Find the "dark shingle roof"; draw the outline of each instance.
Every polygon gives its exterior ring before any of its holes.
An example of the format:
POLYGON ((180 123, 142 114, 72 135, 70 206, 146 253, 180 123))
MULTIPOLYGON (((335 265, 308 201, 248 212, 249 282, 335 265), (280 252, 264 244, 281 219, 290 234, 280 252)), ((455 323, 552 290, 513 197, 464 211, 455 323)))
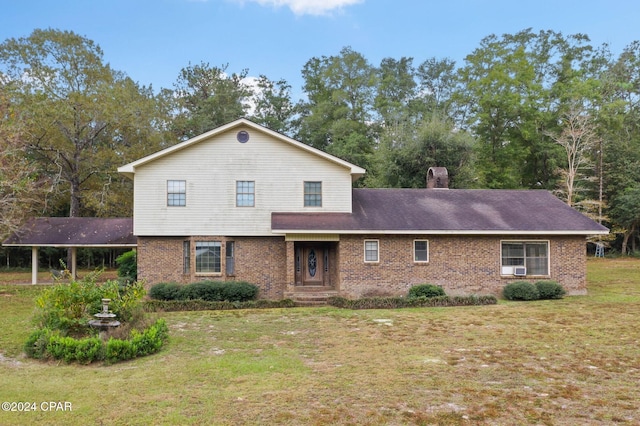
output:
POLYGON ((353 213, 272 213, 272 231, 309 232, 379 233, 384 232, 409 233, 413 232, 483 234, 513 233, 544 234, 606 234, 609 230, 570 207, 546 190, 457 190, 435 189, 353 189, 353 213))
POLYGON ((13 234, 2 243, 6 246, 33 246, 82 247, 134 246, 138 243, 133 233, 133 218, 74 218, 52 217, 50 218, 33 218, 23 225, 20 230, 13 234))

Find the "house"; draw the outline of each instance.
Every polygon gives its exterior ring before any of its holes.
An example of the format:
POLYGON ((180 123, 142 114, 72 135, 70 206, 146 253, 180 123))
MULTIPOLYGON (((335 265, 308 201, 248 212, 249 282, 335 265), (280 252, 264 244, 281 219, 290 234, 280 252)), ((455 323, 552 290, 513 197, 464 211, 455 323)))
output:
POLYGON ((446 169, 432 168, 424 189, 354 189, 352 183, 363 176, 366 170, 242 118, 196 137, 123 166, 117 170, 134 180, 133 233, 137 236, 138 276, 151 285, 161 282, 190 282, 203 279, 248 281, 259 286, 261 298, 276 299, 336 295, 354 298, 375 295, 404 295, 413 284, 430 283, 442 286, 448 294, 499 294, 506 284, 520 279, 532 280, 550 279, 561 283, 570 295, 586 293, 586 236, 609 233, 607 229, 567 205, 545 190, 449 190, 446 169))

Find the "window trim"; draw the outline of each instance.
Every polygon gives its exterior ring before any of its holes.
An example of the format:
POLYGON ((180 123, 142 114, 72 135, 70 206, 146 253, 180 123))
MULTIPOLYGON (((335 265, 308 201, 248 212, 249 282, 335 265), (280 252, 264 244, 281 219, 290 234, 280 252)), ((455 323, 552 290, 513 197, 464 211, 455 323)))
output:
POLYGON ((166 182, 166 203, 167 207, 186 207, 186 201, 187 189, 186 180, 172 179, 168 179, 166 182), (172 187, 172 184, 181 184, 177 191, 172 187), (179 197, 177 201, 170 196, 182 195, 184 197, 179 197))
POLYGON ((503 267, 515 267, 517 266, 526 268, 526 273, 525 277, 547 277, 551 275, 551 257, 550 248, 551 250, 550 240, 523 240, 500 240, 500 249, 499 253, 500 259, 500 275, 504 277, 514 277, 516 274, 507 274, 503 273, 503 267), (534 274, 530 273, 530 269, 527 265, 526 244, 542 244, 546 245, 546 272, 543 274, 534 274), (523 246, 524 265, 503 265, 503 245, 506 244, 522 244, 523 246))
POLYGON ((315 207, 323 207, 323 188, 322 181, 303 181, 303 206, 312 208, 315 207), (307 184, 314 184, 319 186, 319 192, 307 192, 307 184), (319 204, 307 204, 311 201, 310 197, 314 197, 314 203, 319 199, 319 204))
POLYGON ((375 263, 379 263, 380 261, 380 244, 378 239, 365 239, 363 243, 363 258, 365 263, 373 264, 375 263), (376 245, 376 259, 374 260, 367 260, 367 243, 375 243, 376 245))
POLYGON ((255 207, 255 181, 251 180, 236 180, 236 207, 255 207), (239 204, 239 196, 250 196, 251 204, 239 204), (251 184, 251 192, 240 192, 240 185, 244 187, 242 184, 251 184))
POLYGON ((194 245, 195 251, 195 275, 222 275, 222 242, 218 240, 213 240, 209 241, 205 240, 197 240, 194 245), (199 245, 203 244, 207 244, 207 247, 216 247, 218 250, 218 261, 217 269, 216 271, 215 257, 213 261, 213 266, 214 270, 208 270, 204 271, 199 269, 198 254, 199 245))
POLYGON ((429 263, 429 240, 425 239, 414 239, 413 242, 413 259, 414 263, 429 263), (418 242, 422 242, 426 243, 426 260, 418 260, 417 258, 417 254, 416 243, 418 242))

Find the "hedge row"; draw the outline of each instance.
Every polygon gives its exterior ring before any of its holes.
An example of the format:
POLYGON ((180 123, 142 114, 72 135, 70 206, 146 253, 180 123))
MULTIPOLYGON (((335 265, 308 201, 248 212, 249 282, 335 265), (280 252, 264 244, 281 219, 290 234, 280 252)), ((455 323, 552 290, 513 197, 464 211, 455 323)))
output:
POLYGON ((561 299, 566 293, 563 287, 555 281, 539 281, 533 284, 526 281, 520 281, 518 282, 510 283, 505 286, 503 290, 503 296, 508 300, 527 301, 534 300, 557 299, 561 299))
POLYGON ((354 299, 349 299, 342 297, 331 297, 328 301, 329 304, 336 307, 350 309, 387 309, 417 307, 442 307, 461 306, 484 305, 491 305, 497 303, 497 298, 492 295, 486 295, 480 296, 472 295, 470 296, 461 296, 409 297, 405 298, 399 297, 381 297, 354 299))
POLYGON ((256 298, 259 290, 257 286, 243 281, 201 281, 183 285, 173 282, 156 284, 149 290, 149 295, 152 299, 168 301, 175 300, 194 300, 199 299, 207 301, 217 301, 240 302, 248 301, 256 298))
POLYGON ((51 359, 62 360, 68 363, 75 362, 83 364, 99 361, 110 363, 132 359, 158 352, 168 337, 168 328, 164 320, 160 319, 143 331, 132 330, 130 338, 126 340, 110 338, 106 343, 98 337, 91 337, 79 339, 61 335, 57 332, 47 328, 39 329, 33 332, 25 344, 25 352, 30 357, 38 359, 51 359))
POLYGON ((207 310, 223 310, 246 309, 290 308, 296 306, 292 300, 287 299, 276 301, 260 299, 242 302, 216 301, 209 301, 198 299, 192 300, 151 300, 144 302, 143 308, 148 312, 194 311, 207 310))

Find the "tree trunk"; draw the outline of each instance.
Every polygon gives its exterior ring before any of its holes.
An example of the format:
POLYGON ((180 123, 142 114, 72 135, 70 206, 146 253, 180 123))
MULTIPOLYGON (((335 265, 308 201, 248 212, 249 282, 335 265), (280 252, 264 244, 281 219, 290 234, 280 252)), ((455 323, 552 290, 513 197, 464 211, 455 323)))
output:
POLYGON ((627 254, 627 248, 630 236, 631 238, 635 232, 636 228, 635 225, 629 229, 625 231, 622 243, 621 252, 623 255, 627 254))

